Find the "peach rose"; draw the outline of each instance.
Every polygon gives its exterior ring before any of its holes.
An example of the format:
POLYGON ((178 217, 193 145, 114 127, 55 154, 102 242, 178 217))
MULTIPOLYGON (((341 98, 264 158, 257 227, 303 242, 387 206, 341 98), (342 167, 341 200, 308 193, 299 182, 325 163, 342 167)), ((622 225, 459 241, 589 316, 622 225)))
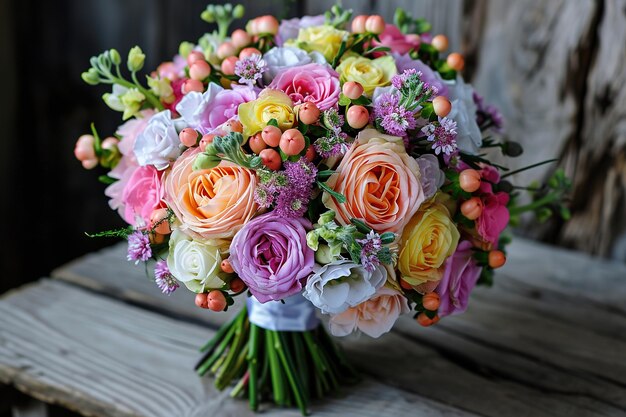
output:
POLYGON ((334 197, 325 191, 323 201, 326 207, 336 212, 336 220, 343 225, 349 224, 352 217, 361 219, 378 233, 388 232, 401 233, 405 225, 417 211, 424 200, 424 195, 420 182, 420 170, 416 160, 406 153, 402 138, 382 134, 373 129, 366 129, 359 134, 355 142, 342 159, 334 174, 327 180, 327 185, 336 192, 342 194, 346 199, 345 203, 338 203, 334 197))
POLYGON ((224 161, 214 168, 202 170, 192 170, 193 162, 200 151, 199 148, 191 148, 182 155, 175 163, 165 182, 165 201, 174 212, 181 223, 180 230, 197 239, 224 239, 232 237, 239 229, 257 213, 258 207, 254 200, 254 191, 256 187, 256 177, 253 171, 228 162, 224 161))

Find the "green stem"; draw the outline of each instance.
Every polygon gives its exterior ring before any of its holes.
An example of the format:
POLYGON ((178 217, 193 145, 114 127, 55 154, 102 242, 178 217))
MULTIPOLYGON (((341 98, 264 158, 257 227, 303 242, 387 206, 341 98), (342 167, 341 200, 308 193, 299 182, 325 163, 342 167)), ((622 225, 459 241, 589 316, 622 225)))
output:
POLYGON ((283 343, 281 335, 279 332, 271 331, 267 331, 272 333, 274 341, 274 346, 278 354, 278 356, 281 362, 289 383, 296 402, 302 414, 307 415, 306 403, 302 395, 302 389, 296 376, 294 373, 293 365, 288 358, 288 354, 283 343))
POLYGON ((279 405, 284 405, 284 386, 276 352, 274 348, 274 343, 272 334, 269 330, 265 330, 266 340, 266 349, 269 362, 272 383, 274 400, 279 405))
POLYGON ((502 179, 515 174, 531 169, 545 164, 558 161, 558 159, 552 159, 544 161, 534 164, 530 165, 520 169, 509 172, 501 176, 501 180, 502 179))
POLYGON ((132 72, 131 77, 136 87, 147 99, 153 106, 159 110, 164 110, 163 106, 159 99, 141 85, 136 76, 136 72, 132 72))
POLYGON ((235 327, 233 324, 229 329, 224 338, 219 344, 215 350, 203 364, 197 369, 197 373, 202 377, 223 354, 235 332, 235 327))
POLYGON ((324 393, 330 391, 330 385, 326 377, 326 371, 325 366, 321 360, 317 351, 311 332, 304 332, 303 336, 308 349, 316 371, 316 381, 320 381, 322 393, 317 392, 319 397, 324 393))
POLYGON ((560 197, 558 193, 551 193, 529 204, 523 206, 519 206, 511 207, 509 210, 510 215, 516 215, 525 212, 529 211, 533 211, 543 206, 551 203, 558 200, 560 197))
POLYGON ((258 346, 259 329, 255 324, 251 324, 250 330, 249 349, 247 359, 249 364, 248 368, 249 372, 249 401, 250 409, 257 412, 258 406, 257 380, 258 358, 258 346))

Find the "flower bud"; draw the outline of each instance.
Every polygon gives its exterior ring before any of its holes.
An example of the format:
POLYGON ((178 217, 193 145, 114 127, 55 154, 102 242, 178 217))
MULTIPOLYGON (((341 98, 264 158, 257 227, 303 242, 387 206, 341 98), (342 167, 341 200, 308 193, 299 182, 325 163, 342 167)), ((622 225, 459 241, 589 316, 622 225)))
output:
POLYGON ((310 125, 315 123, 319 120, 320 114, 320 110, 314 103, 310 102, 306 102, 299 106, 298 115, 299 120, 306 125, 310 125))
POLYGON ((325 244, 320 244, 315 253, 315 258, 316 262, 323 265, 333 262, 335 258, 333 255, 329 246, 325 244))
POLYGON ((466 201, 461 204, 461 212, 464 216, 470 220, 476 220, 482 213, 483 205, 481 199, 477 197, 473 197, 466 201))
POLYGON ((301 153, 304 149, 306 145, 305 139, 301 132, 297 129, 287 129, 281 136, 279 144, 280 148, 286 155, 291 156, 297 155, 301 153))
POLYGON ((362 96, 364 90, 363 86, 359 83, 354 81, 349 81, 344 84, 342 90, 343 94, 351 100, 355 100, 362 96))
POLYGON ((142 51, 140 47, 136 46, 129 51, 127 63, 128 69, 132 72, 136 72, 142 69, 144 65, 145 59, 145 55, 142 51))
POLYGON ((446 117, 450 113, 451 109, 451 102, 447 97, 443 96, 438 96, 433 99, 432 103, 433 105, 433 109, 436 115, 440 117, 446 117))
POLYGON ((476 170, 472 169, 467 169, 462 171, 459 175, 459 182, 460 188, 464 191, 471 193, 476 191, 480 188, 481 184, 481 177, 480 173, 476 170))
POLYGON ((381 15, 372 15, 367 18, 365 25, 366 32, 378 35, 382 33, 385 29, 385 22, 381 15))
POLYGON ((347 112, 346 117, 347 121, 350 126, 355 129, 360 129, 364 127, 368 124, 369 120, 369 112, 364 106, 356 105, 350 107, 347 112))
POLYGON ((366 27, 366 23, 368 16, 366 15, 360 15, 358 16, 357 16, 353 19, 351 29, 352 27, 352 32, 355 33, 360 34, 365 33, 366 27))
POLYGON ((238 4, 233 8, 232 13, 232 17, 236 19, 241 19, 243 16, 245 12, 245 8, 242 4, 238 4))
POLYGON ((323 225, 334 221, 336 214, 334 211, 330 210, 321 214, 318 221, 318 224, 323 225))
POLYGON ((523 153, 523 149, 521 145, 517 142, 511 141, 507 141, 502 145, 502 150, 504 154, 511 157, 515 157, 519 156, 523 153))
POLYGON ((98 165, 98 160, 95 151, 95 138, 91 135, 81 135, 77 141, 75 146, 74 153, 76 159, 80 161, 85 169, 91 169, 98 165))
POLYGON ((116 49, 110 49, 109 52, 109 56, 111 60, 112 63, 117 66, 121 64, 121 57, 119 53, 116 49))
POLYGON ((99 76, 98 72, 95 68, 91 68, 87 71, 82 73, 80 77, 84 80, 83 81, 90 85, 95 85, 99 84, 99 76))
POLYGON ((437 51, 441 52, 446 50, 447 49, 449 44, 448 39, 445 35, 437 35, 432 38, 431 44, 437 51))
POLYGON ((195 172, 195 170, 211 169, 217 166, 221 162, 220 158, 214 155, 209 155, 206 153, 201 153, 196 156, 192 168, 195 172))
POLYGON ((179 55, 186 59, 193 50, 195 46, 193 43, 185 41, 184 41, 180 43, 178 51, 179 51, 179 55))

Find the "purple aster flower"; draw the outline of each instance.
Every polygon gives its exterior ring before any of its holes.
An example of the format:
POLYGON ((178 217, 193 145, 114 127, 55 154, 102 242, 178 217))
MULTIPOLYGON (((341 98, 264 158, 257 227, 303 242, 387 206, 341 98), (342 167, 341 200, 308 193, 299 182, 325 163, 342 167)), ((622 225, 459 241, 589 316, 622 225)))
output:
POLYGON ((338 156, 343 156, 347 151, 349 149, 348 136, 345 132, 339 132, 335 134, 328 137, 324 137, 317 139, 315 143, 313 144, 317 154, 324 158, 328 158, 338 156))
POLYGON ((378 252, 382 247, 382 243, 381 236, 377 233, 372 230, 364 239, 357 239, 357 243, 358 243, 362 246, 360 259, 362 264, 366 270, 371 272, 375 270, 378 265, 380 265, 380 261, 378 257, 378 252))
POLYGON ((152 254, 152 250, 150 244, 149 238, 147 234, 140 231, 136 231, 128 236, 128 248, 127 257, 128 261, 135 261, 135 265, 140 261, 145 262, 151 258, 152 254))
POLYGON ((162 260, 156 261, 155 270, 155 281, 160 290, 165 294, 169 295, 175 291, 179 287, 178 283, 173 276, 170 271, 166 261, 162 260))
POLYGON ((415 129, 417 122, 415 118, 414 112, 409 110, 404 106, 400 104, 400 95, 396 92, 389 92, 380 95, 374 104, 373 116, 376 122, 388 133, 397 136, 406 136, 407 131, 415 129))
POLYGON ((476 123, 484 130, 492 126, 496 132, 502 132, 504 121, 502 115, 498 109, 498 108, 492 105, 486 105, 484 102, 484 98, 474 91, 473 94, 473 100, 477 107, 476 118, 476 123))
POLYGON ((303 157, 297 162, 285 161, 284 166, 288 184, 280 190, 276 202, 275 213, 280 217, 302 217, 307 210, 313 189, 313 185, 316 180, 317 174, 317 167, 303 157))
POLYGON ((427 135, 427 140, 433 143, 432 148, 438 156, 441 153, 448 155, 452 154, 457 148, 456 137, 456 122, 451 119, 438 117, 438 122, 429 123, 420 130, 427 135))
POLYGON ((343 116, 339 114, 337 108, 331 108, 324 111, 322 117, 325 126, 332 131, 337 134, 341 133, 345 120, 343 116))
POLYGON ((267 66, 265 62, 259 54, 253 54, 236 62, 235 67, 235 74, 240 77, 238 82, 242 84, 249 84, 247 85, 252 86, 261 78, 263 73, 267 70, 267 66))

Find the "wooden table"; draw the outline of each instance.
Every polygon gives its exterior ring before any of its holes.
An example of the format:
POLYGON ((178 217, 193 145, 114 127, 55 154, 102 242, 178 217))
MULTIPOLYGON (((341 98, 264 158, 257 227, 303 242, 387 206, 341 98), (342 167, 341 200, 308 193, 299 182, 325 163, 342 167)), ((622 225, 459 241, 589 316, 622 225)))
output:
MULTIPOLYGON (((347 352, 365 376, 364 381, 325 403, 314 403, 310 410, 317 416, 626 416, 626 265, 596 260, 583 254, 557 249, 518 238, 511 247, 508 264, 497 273, 495 287, 475 290, 467 314, 445 319, 432 328, 421 328, 408 316, 400 320, 391 334, 374 341, 365 336, 342 340, 347 352)), ((88 416, 162 417, 252 416, 245 401, 229 399, 227 392, 216 392, 210 379, 197 377, 191 368, 198 356, 197 349, 228 316, 195 308, 192 295, 182 290, 169 297, 162 295, 140 268, 124 261, 125 245, 117 245, 59 268, 48 278, 8 293, 0 300, 0 397, 3 384, 14 387, 37 400, 57 404, 88 416)), ((299 416, 296 410, 264 407, 264 416, 299 416)), ((15 407, 15 415, 44 415, 45 407, 29 405, 39 414, 15 407)))

